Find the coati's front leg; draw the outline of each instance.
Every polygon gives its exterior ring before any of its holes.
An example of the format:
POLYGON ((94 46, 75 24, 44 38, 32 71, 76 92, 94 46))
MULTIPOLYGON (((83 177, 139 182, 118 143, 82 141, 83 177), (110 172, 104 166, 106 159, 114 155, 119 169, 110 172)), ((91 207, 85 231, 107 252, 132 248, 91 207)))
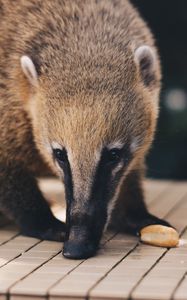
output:
POLYGON ((131 172, 124 181, 122 185, 118 200, 117 201, 116 206, 112 214, 111 219, 111 223, 109 227, 118 231, 128 232, 134 234, 139 234, 141 229, 149 225, 153 225, 157 224, 172 227, 169 223, 149 213, 145 204, 144 199, 142 185, 142 176, 141 171, 137 170, 131 172))
POLYGON ((41 239, 45 239, 58 241, 62 241, 63 239, 65 228, 65 224, 56 219, 51 212, 49 207, 38 187, 35 178, 29 173, 25 170, 18 166, 10 167, 0 165, 0 210, 16 222, 20 229, 22 234, 23 234, 41 239))

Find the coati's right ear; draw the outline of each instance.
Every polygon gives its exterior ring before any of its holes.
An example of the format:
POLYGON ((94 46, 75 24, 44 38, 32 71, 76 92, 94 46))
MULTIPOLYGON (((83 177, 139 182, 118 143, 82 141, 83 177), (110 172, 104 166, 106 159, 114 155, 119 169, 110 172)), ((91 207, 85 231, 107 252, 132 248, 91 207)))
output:
POLYGON ((30 57, 23 55, 25 56, 22 56, 20 60, 21 63, 21 67, 23 72, 32 86, 37 86, 38 84, 38 75, 34 64, 30 57))
POLYGON ((146 45, 142 45, 135 50, 135 61, 137 64, 143 81, 144 85, 149 87, 150 86, 154 84, 156 80, 156 74, 158 66, 158 65, 155 52, 154 51, 151 47, 146 45))

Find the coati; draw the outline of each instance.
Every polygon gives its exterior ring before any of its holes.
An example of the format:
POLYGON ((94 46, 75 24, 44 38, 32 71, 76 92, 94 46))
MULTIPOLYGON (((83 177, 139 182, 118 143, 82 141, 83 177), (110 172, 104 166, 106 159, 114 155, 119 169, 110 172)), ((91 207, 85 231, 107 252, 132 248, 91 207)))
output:
POLYGON ((142 181, 144 174, 144 158, 153 140, 158 112, 158 106, 161 76, 159 59, 151 32, 136 10, 128 0, 45 0, 0 0, 0 210, 14 220, 19 226, 22 233, 43 239, 60 240, 65 239, 63 251, 64 256, 70 258, 88 258, 96 253, 103 231, 108 226, 121 231, 126 230, 137 234, 141 228, 151 224, 162 224, 170 226, 167 222, 149 214, 143 200, 142 181), (37 176, 50 171, 53 174, 60 177, 65 186, 67 208, 65 225, 54 218, 37 184, 37 176))

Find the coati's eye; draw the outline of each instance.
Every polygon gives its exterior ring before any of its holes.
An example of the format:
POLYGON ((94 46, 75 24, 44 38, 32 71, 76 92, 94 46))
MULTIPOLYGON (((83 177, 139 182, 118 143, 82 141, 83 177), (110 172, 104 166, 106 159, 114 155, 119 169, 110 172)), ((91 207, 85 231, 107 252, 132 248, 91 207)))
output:
POLYGON ((53 153, 55 158, 59 163, 63 163, 67 161, 67 154, 65 150, 66 149, 53 149, 53 153))
POLYGON ((107 158, 108 162, 115 163, 117 163, 121 158, 121 150, 116 148, 109 150, 107 154, 107 158))

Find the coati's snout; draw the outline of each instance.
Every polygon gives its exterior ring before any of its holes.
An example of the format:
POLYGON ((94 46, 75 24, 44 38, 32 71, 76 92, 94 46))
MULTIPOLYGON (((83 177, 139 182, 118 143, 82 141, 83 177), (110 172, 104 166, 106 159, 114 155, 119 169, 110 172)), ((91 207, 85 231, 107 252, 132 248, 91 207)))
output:
POLYGON ((117 188, 124 170, 128 164, 129 155, 127 151, 127 147, 118 149, 116 148, 109 149, 105 147, 105 148, 101 150, 101 153, 89 160, 89 151, 85 151, 85 159, 83 154, 79 161, 79 159, 74 157, 73 153, 68 156, 68 152, 63 148, 53 150, 55 160, 63 171, 66 195, 67 209, 66 220, 67 230, 63 253, 65 257, 77 259, 91 257, 97 250, 104 228, 107 224, 110 214, 110 208, 115 197, 117 188))

